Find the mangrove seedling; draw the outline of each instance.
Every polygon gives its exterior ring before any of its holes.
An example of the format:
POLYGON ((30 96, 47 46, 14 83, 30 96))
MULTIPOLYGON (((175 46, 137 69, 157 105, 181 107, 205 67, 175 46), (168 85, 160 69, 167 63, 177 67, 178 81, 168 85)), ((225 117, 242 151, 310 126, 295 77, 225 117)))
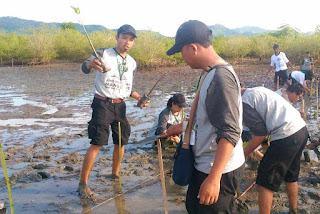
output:
MULTIPOLYGON (((107 62, 103 59, 103 57, 98 54, 95 49, 89 37, 85 27, 82 20, 81 19, 81 18, 78 19, 79 22, 82 26, 86 36, 88 40, 92 50, 93 50, 95 56, 99 61, 101 64, 102 69, 103 67, 103 71, 104 73, 111 70, 112 69, 108 66, 107 62)), ((71 6, 71 7, 78 16, 80 17, 80 10, 79 8, 71 6)))

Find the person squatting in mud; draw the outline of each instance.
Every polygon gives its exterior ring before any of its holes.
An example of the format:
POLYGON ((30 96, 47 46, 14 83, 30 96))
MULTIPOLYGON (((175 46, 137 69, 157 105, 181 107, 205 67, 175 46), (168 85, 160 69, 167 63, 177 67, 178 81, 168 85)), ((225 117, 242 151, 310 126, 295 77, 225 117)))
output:
MULTIPOLYGON (((167 107, 161 112, 158 118, 153 125, 148 134, 149 137, 160 135, 161 136, 161 135, 165 136, 167 130, 170 126, 175 125, 182 123, 185 117, 183 109, 186 105, 185 98, 183 94, 175 94, 168 100, 167 105, 167 107)), ((162 145, 164 146, 168 146, 174 144, 176 144, 180 142, 180 135, 173 135, 175 136, 161 137, 160 139, 162 145)))
POLYGON ((118 29, 116 37, 117 45, 113 48, 102 48, 97 51, 104 59, 110 67, 110 71, 105 72, 100 63, 93 54, 86 60, 82 64, 82 71, 87 74, 94 70, 97 70, 94 86, 94 98, 91 106, 93 111, 91 119, 88 126, 88 135, 91 140, 89 148, 84 158, 78 190, 80 196, 84 198, 94 198, 94 193, 88 186, 88 178, 96 157, 103 145, 107 145, 110 131, 108 126, 111 126, 113 142, 114 143, 113 158, 112 173, 111 177, 115 180, 119 175, 121 157, 119 153, 121 149, 121 156, 124 156, 124 147, 128 142, 131 130, 130 125, 126 117, 126 107, 125 98, 131 97, 138 101, 142 98, 136 91, 132 90, 133 81, 133 77, 136 70, 136 61, 127 53, 132 47, 137 37, 135 29, 129 25, 123 25, 118 29), (121 148, 119 148, 119 135, 118 122, 120 122, 121 130, 121 148))
POLYGON ((289 81, 290 79, 292 80, 292 84, 296 83, 300 83, 304 87, 306 91, 310 93, 311 89, 309 89, 307 85, 306 80, 308 80, 312 81, 313 77, 313 72, 309 71, 306 71, 305 73, 301 71, 292 71, 289 76, 289 81))
POLYGON ((300 169, 300 158, 303 150, 307 142, 308 136, 306 125, 299 112, 288 102, 284 100, 281 96, 274 92, 263 87, 258 87, 254 88, 242 89, 243 113, 243 119, 244 125, 248 127, 253 134, 252 138, 244 149, 245 156, 249 154, 260 145, 267 135, 270 135, 270 144, 261 161, 259 167, 256 182, 259 186, 258 191, 258 196, 259 210, 261 214, 269 214, 271 211, 273 197, 273 193, 278 191, 283 180, 286 182, 286 188, 289 200, 290 213, 297 213, 298 193, 298 180, 300 169))
MULTIPOLYGON (((299 83, 293 83, 285 89, 286 88, 281 88, 274 92, 276 93, 283 97, 283 98, 291 104, 292 104, 298 101, 302 98, 305 93, 305 91, 304 86, 299 83)), ((302 118, 305 118, 305 113, 302 107, 300 113, 302 118)))
MULTIPOLYGON (((195 110, 195 116, 193 121, 195 126, 195 141, 193 146, 193 150, 195 161, 193 175, 188 188, 186 199, 186 206, 188 213, 192 214, 199 213, 231 213, 233 209, 233 203, 236 190, 239 185, 244 168, 244 164, 245 160, 243 150, 241 137, 242 121, 242 111, 241 92, 239 80, 232 67, 217 54, 213 48, 212 43, 212 32, 204 23, 195 20, 191 20, 182 24, 177 31, 174 46, 166 52, 170 55, 181 52, 183 60, 193 69, 202 69, 204 70, 197 94, 191 108, 189 123, 193 111, 195 110)), ((183 139, 183 144, 188 144, 190 139, 186 132, 183 139)), ((177 129, 182 132, 182 125, 178 125, 177 129)))

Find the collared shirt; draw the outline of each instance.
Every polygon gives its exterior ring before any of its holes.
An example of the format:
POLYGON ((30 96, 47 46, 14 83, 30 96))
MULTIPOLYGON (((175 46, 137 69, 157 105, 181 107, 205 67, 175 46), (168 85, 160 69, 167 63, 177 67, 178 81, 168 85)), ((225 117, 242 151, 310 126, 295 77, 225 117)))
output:
POLYGON ((244 92, 242 96, 243 106, 243 119, 245 124, 255 136, 264 136, 270 134, 270 140, 273 141, 286 138, 290 136, 298 131, 306 125, 300 114, 290 103, 285 100, 278 94, 266 88, 262 87, 257 87, 253 88, 247 88, 244 92))
POLYGON ((289 62, 289 61, 286 56, 285 53, 281 52, 280 51, 279 55, 277 55, 273 54, 271 57, 271 61, 270 66, 276 66, 276 72, 277 72, 281 70, 286 70, 287 68, 287 64, 285 64, 289 62))
MULTIPOLYGON (((112 48, 106 49, 102 48, 97 50, 98 54, 102 55, 105 60, 108 64, 110 66, 111 70, 105 73, 97 72, 94 85, 94 93, 95 93, 103 97, 106 97, 114 99, 118 99, 118 98, 122 99, 130 96, 131 92, 132 92, 133 76, 136 70, 136 62, 131 56, 127 54, 125 60, 112 48)), ((87 73, 91 72, 85 66, 82 66, 83 73, 87 73)), ((83 65, 87 62, 95 58, 93 54, 85 61, 84 61, 83 65)))

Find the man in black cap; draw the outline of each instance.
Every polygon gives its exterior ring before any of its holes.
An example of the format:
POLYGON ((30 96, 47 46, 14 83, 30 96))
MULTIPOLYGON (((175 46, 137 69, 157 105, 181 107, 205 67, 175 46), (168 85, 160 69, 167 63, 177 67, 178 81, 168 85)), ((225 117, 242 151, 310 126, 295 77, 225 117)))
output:
MULTIPOLYGON (((166 52, 170 55, 181 52, 183 60, 193 69, 204 69, 198 93, 192 106, 191 112, 195 109, 195 117, 193 124, 195 135, 194 145, 192 147, 195 159, 193 176, 189 184, 186 200, 186 206, 188 213, 232 213, 234 196, 238 187, 244 167, 245 158, 243 152, 242 141, 240 136, 242 131, 242 107, 240 83, 237 76, 232 67, 217 54, 213 48, 212 43, 212 32, 204 23, 195 20, 191 20, 182 24, 179 28, 176 35, 174 46, 166 52)), ((184 145, 189 143, 189 138, 186 134, 183 141, 184 145)))
POLYGON ((274 90, 277 90, 277 80, 279 76, 279 85, 281 86, 285 84, 286 84, 289 86, 290 84, 288 80, 287 65, 290 65, 293 69, 293 66, 286 56, 287 55, 283 52, 280 52, 278 44, 274 44, 273 47, 274 53, 271 57, 271 61, 270 66, 268 70, 267 75, 268 76, 270 72, 273 68, 275 66, 274 86, 274 90))
POLYGON ((113 48, 101 48, 96 51, 106 62, 110 70, 108 71, 102 68, 101 63, 96 57, 94 53, 86 60, 82 63, 82 71, 87 74, 96 69, 96 77, 94 85, 94 98, 91 106, 93 111, 91 119, 88 126, 88 135, 91 140, 89 148, 85 156, 81 173, 78 191, 82 198, 94 198, 94 195, 88 186, 88 180, 90 172, 94 163, 95 158, 102 146, 108 144, 109 132, 109 126, 111 126, 114 148, 113 155, 112 178, 117 178, 119 174, 121 160, 124 153, 124 145, 128 143, 131 129, 128 121, 126 117, 126 108, 125 99, 130 96, 139 102, 141 96, 132 89, 133 80, 133 76, 136 70, 136 62, 127 52, 133 47, 136 36, 136 31, 131 25, 123 25, 118 29, 116 37, 117 45, 113 48), (118 122, 120 122, 121 130, 121 148, 119 148, 119 135, 118 122), (121 149, 121 157, 119 153, 121 149))

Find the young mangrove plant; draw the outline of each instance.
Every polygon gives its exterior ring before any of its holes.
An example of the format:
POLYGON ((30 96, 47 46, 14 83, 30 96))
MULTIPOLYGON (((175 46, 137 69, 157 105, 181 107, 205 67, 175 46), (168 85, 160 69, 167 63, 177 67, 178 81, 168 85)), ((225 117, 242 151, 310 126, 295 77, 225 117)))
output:
POLYGON ((71 6, 71 7, 74 11, 79 17, 78 21, 82 26, 86 36, 92 49, 94 53, 96 58, 98 59, 101 64, 101 66, 103 69, 104 73, 111 70, 112 69, 108 66, 107 62, 103 59, 103 57, 98 54, 95 49, 89 37, 85 27, 81 18, 80 17, 80 9, 76 7, 71 6))

